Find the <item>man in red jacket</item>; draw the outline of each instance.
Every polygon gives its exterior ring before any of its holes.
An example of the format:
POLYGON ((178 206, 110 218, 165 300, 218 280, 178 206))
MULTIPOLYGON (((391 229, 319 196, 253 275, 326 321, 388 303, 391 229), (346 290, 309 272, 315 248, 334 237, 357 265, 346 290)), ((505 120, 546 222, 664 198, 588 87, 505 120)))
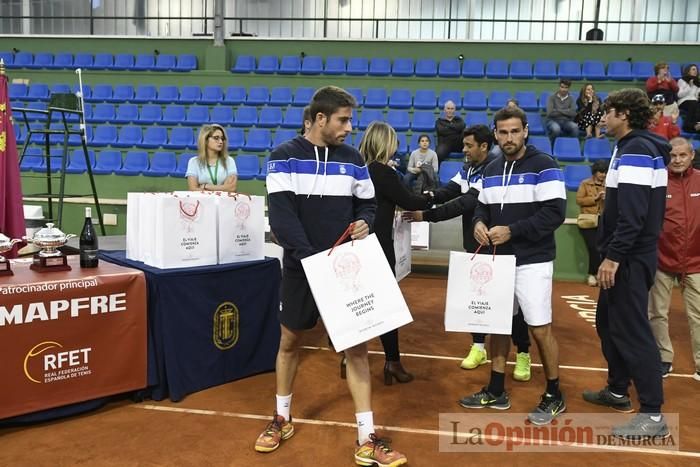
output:
POLYGON ((688 140, 679 137, 671 140, 671 160, 668 166, 668 183, 666 205, 663 228, 658 244, 658 266, 653 287, 651 287, 648 312, 651 326, 659 349, 662 363, 662 373, 665 378, 672 369, 673 349, 668 330, 668 316, 673 286, 676 280, 680 283, 691 334, 692 348, 695 366, 694 380, 700 381, 700 241, 700 171, 692 167, 694 149, 688 140))

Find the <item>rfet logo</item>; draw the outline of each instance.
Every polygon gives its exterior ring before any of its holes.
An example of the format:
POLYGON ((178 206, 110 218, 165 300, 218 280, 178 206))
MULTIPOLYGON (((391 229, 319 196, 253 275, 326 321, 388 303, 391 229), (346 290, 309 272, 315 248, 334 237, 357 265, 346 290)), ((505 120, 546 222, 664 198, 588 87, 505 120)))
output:
POLYGON ((25 375, 31 382, 41 384, 90 375, 89 363, 91 348, 86 348, 63 350, 64 346, 56 341, 45 341, 36 345, 25 355, 23 368, 25 375))

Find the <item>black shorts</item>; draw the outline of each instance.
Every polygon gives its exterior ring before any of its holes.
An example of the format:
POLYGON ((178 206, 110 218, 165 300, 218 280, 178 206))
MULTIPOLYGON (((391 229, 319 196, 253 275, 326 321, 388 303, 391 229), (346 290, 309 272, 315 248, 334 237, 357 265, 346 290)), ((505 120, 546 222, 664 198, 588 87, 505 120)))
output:
POLYGON ((291 330, 303 330, 312 329, 317 323, 319 316, 319 312, 314 299, 305 275, 302 271, 296 271, 285 269, 283 272, 281 288, 281 300, 282 304, 279 316, 280 323, 291 330))

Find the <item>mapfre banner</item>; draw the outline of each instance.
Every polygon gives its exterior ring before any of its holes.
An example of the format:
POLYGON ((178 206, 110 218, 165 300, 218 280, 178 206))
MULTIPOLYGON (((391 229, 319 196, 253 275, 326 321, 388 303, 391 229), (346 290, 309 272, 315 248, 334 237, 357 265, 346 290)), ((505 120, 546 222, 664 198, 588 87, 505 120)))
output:
POLYGON ((95 269, 80 269, 77 256, 69 257, 72 271, 41 273, 30 270, 28 263, 13 262, 14 275, 0 278, 0 400, 0 419, 146 387, 146 286, 143 272, 103 262, 95 269))

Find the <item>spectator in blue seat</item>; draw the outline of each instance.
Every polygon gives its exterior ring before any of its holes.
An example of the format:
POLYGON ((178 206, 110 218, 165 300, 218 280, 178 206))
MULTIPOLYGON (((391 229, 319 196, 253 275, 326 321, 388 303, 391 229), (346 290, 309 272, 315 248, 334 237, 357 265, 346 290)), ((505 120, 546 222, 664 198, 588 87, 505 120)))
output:
POLYGON ((665 102, 665 106, 663 111, 663 115, 668 116, 678 115, 679 111, 677 100, 677 94, 679 90, 678 83, 670 74, 669 65, 665 62, 660 62, 654 65, 655 76, 648 78, 646 82, 646 89, 649 99, 653 99, 654 96, 659 94, 663 95, 665 102))
POLYGON ((601 138, 601 128, 599 124, 604 112, 600 100, 595 91, 594 86, 590 83, 586 83, 581 90, 579 97, 576 102, 577 104, 577 112, 575 120, 581 130, 586 133, 586 138, 594 137, 601 138))
POLYGON ((683 76, 678 81, 678 101, 680 112, 683 118, 683 130, 690 133, 695 133, 700 132, 700 106, 698 99, 700 92, 700 80, 698 77, 698 69, 696 64, 689 64, 683 70, 683 76))
POLYGON ((546 127, 549 137, 553 142, 558 136, 578 137, 579 133, 579 128, 574 120, 576 116, 576 107, 573 98, 569 92, 571 81, 562 79, 559 84, 559 90, 548 98, 546 110, 546 127))
POLYGON ((462 135, 466 127, 464 120, 460 116, 455 115, 456 107, 453 101, 447 100, 444 106, 444 114, 436 120, 435 128, 437 135, 437 143, 436 152, 440 163, 449 156, 450 152, 461 152, 462 148, 462 135))
POLYGON ((419 148, 413 151, 410 155, 403 181, 407 187, 411 188, 417 179, 421 177, 420 189, 416 190, 419 194, 425 189, 436 187, 436 180, 439 162, 437 154, 430 147, 430 138, 426 133, 419 136, 419 148))
POLYGON ((235 192, 237 183, 237 169, 234 159, 228 155, 226 134, 224 128, 217 124, 203 126, 198 136, 198 151, 197 156, 189 159, 186 175, 189 191, 218 191, 235 192))

